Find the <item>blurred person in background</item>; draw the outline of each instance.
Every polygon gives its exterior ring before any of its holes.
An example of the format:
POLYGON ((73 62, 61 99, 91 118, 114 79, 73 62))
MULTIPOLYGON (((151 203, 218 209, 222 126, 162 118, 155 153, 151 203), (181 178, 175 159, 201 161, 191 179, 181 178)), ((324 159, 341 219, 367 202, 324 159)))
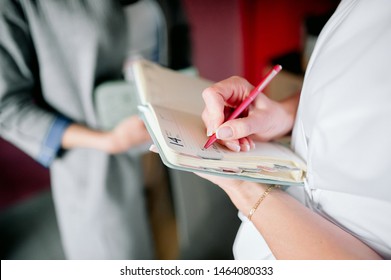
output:
POLYGON ((99 85, 108 81, 122 79, 123 64, 129 57, 140 56, 162 63, 166 63, 164 20, 158 5, 153 0, 127 1, 84 0, 76 1, 28 1, 0 0, 0 136, 7 140, 50 169, 52 192, 65 255, 70 259, 154 259, 154 253, 143 193, 140 162, 137 157, 131 157, 126 151, 149 141, 149 136, 141 120, 136 115, 126 118, 109 131, 101 131, 94 101, 94 91, 99 85))

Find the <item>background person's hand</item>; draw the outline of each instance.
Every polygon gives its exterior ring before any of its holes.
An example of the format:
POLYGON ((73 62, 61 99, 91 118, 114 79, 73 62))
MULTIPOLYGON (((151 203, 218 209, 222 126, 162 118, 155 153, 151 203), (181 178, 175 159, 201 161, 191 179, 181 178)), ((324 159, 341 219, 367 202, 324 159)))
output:
POLYGON ((108 152, 113 154, 118 153, 124 152, 132 148, 146 143, 151 139, 142 120, 137 116, 132 116, 127 118, 118 124, 113 130, 109 132, 108 136, 110 140, 110 146, 108 152))
POLYGON ((142 120, 137 116, 131 116, 120 122, 112 131, 101 131, 92 129, 80 124, 74 123, 69 126, 65 131, 62 140, 62 147, 66 149, 81 148, 91 148, 103 151, 112 154, 122 153, 132 148, 148 142, 151 139, 142 120))

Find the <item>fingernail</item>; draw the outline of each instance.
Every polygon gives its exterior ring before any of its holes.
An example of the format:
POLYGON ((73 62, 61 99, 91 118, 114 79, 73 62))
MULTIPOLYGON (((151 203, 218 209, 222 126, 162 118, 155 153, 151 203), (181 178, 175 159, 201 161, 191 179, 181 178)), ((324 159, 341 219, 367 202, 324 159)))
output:
POLYGON ((158 153, 158 151, 157 147, 153 144, 152 144, 149 149, 149 151, 156 153, 158 153))
POLYGON ((225 143, 225 145, 231 150, 236 151, 234 152, 239 152, 240 150, 240 146, 237 144, 229 142, 225 143))
POLYGON ((207 126, 207 135, 208 137, 212 136, 215 132, 217 128, 214 124, 214 122, 210 122, 207 126))
POLYGON ((241 150, 243 151, 247 151, 245 152, 250 151, 250 145, 248 144, 242 144, 241 146, 241 150))
POLYGON ((217 129, 216 134, 216 138, 219 139, 225 139, 229 138, 233 136, 233 132, 232 128, 228 126, 224 126, 217 129))
POLYGON ((255 149, 256 146, 254 142, 251 141, 250 144, 250 149, 255 149))

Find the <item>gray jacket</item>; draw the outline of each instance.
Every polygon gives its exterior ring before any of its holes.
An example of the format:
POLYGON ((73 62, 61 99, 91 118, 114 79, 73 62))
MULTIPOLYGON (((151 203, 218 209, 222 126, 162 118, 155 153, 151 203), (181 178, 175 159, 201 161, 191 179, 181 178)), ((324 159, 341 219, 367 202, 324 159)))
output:
POLYGON ((63 129, 67 122, 66 118, 76 122, 84 123, 93 129, 97 124, 92 93, 96 85, 107 79, 116 79, 120 77, 124 59, 126 43, 124 19, 120 4, 115 1, 14 1, 1 0, 0 5, 0 47, 0 102, 0 131, 2 136, 13 143, 46 166, 50 165, 56 154, 63 129))
POLYGON ((124 16, 119 1, 93 0, 33 0, 0 0, 0 135, 43 164, 50 167, 53 195, 65 252, 68 258, 109 259, 152 258, 149 230, 144 205, 143 193, 138 158, 132 158, 126 155, 110 155, 91 149, 75 149, 59 153, 62 134, 70 122, 82 123, 92 128, 98 127, 93 94, 95 87, 104 81, 121 78, 126 48, 126 32, 124 16))

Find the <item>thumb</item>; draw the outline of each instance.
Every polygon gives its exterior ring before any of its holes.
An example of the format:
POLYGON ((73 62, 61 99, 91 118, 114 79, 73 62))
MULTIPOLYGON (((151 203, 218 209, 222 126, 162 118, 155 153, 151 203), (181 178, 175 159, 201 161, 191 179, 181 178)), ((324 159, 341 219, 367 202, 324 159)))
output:
POLYGON ((231 120, 226 122, 222 125, 216 130, 216 135, 217 139, 224 140, 231 140, 240 139, 248 136, 252 134, 256 131, 257 125, 257 117, 253 115, 249 115, 248 117, 231 120))

